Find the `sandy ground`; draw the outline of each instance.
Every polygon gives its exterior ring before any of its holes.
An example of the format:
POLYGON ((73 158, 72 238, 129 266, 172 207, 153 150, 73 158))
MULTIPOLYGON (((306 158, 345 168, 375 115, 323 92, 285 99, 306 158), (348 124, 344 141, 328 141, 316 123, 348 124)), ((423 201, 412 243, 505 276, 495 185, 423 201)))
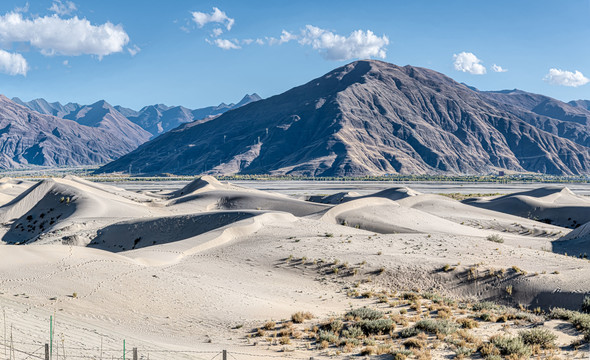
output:
MULTIPOLYGON (((208 177, 162 190, 154 187, 127 189, 120 185, 95 184, 72 176, 31 183, 5 179, 1 180, 0 235, 5 245, 0 245, 0 303, 6 315, 6 335, 0 326, 0 358, 4 358, 4 345, 10 342, 11 327, 14 348, 31 354, 49 340, 49 316, 55 316, 55 350, 70 356, 99 356, 102 341, 103 358, 122 358, 123 346, 139 348, 141 356, 152 359, 210 359, 225 348, 238 359, 322 357, 318 352, 295 351, 287 353, 250 344, 245 334, 268 319, 288 319, 295 311, 310 311, 319 319, 371 302, 367 299, 351 299, 345 292, 353 283, 362 283, 361 289, 428 290, 459 299, 492 300, 511 305, 578 308, 585 294, 590 293, 590 261, 552 250, 566 246, 570 255, 588 251, 588 230, 583 225, 574 230, 517 216, 512 205, 474 206, 434 194, 442 190, 378 189, 372 197, 361 190, 334 205, 300 200, 301 192, 287 196, 292 188, 278 193, 224 183, 208 177), (331 273, 328 264, 355 265, 359 270, 351 275, 331 273), (503 244, 486 240, 492 234, 504 239, 503 244), (489 276, 505 269, 505 277, 489 276), (446 265, 454 267, 453 272, 440 271, 446 265)), ((559 222, 566 210, 588 211, 588 200, 562 187, 548 187, 513 196, 521 207, 538 208, 541 202, 559 222)), ((565 328, 554 324, 555 332, 568 339, 565 328)), ((477 205, 493 203, 494 199, 479 199, 477 205)))

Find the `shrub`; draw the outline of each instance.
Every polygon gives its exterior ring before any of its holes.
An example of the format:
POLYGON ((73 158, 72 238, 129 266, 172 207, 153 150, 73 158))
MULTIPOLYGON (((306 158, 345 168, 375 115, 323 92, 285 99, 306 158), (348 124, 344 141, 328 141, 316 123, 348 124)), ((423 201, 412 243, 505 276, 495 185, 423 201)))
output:
POLYGON ((263 326, 264 329, 268 330, 272 330, 276 327, 276 323, 273 321, 267 321, 263 326))
POLYGON ((447 335, 456 331, 458 326, 456 323, 446 320, 440 320, 427 319, 418 321, 414 326, 418 329, 431 333, 436 334, 442 334, 447 335))
POLYGON ((313 318, 313 315, 309 312, 297 312, 293 314, 292 314, 291 318, 294 324, 295 323, 302 323, 306 320, 309 320, 313 318))
POLYGON ((334 334, 335 333, 331 331, 322 330, 318 331, 317 340, 320 344, 321 343, 325 341, 329 343, 336 343, 338 340, 338 336, 334 334))
POLYGON ((493 234, 486 237, 486 240, 497 243, 504 243, 504 238, 497 234, 493 234))
POLYGON ((555 341, 558 337, 548 329, 536 328, 529 330, 524 330, 519 332, 519 335, 525 344, 530 345, 538 345, 545 349, 550 349, 555 347, 555 341))
POLYGON ((359 338, 364 335, 364 334, 360 327, 354 326, 352 326, 342 331, 342 336, 348 339, 355 339, 359 338))
POLYGON ((379 319, 383 317, 383 313, 380 311, 372 309, 366 307, 362 307, 362 308, 355 309, 348 312, 346 313, 346 317, 359 318, 363 320, 375 320, 379 319))
POLYGON ((421 349, 425 347, 426 345, 425 341, 415 338, 411 338, 413 339, 409 339, 403 342, 403 345, 407 348, 421 349))
POLYGON ((472 306, 472 310, 476 311, 487 310, 499 310, 500 308, 500 306, 492 302, 488 301, 483 301, 485 302, 480 302, 475 304, 472 306))
POLYGON ((395 325, 391 319, 379 319, 375 320, 366 320, 361 323, 361 327, 365 333, 369 335, 372 334, 383 334, 388 333, 395 329, 395 325))
POLYGON ((409 327, 411 328, 406 328, 402 329, 399 333, 399 336, 403 338, 407 338, 415 336, 419 334, 420 332, 417 328, 413 327, 409 327))
POLYGON ((519 337, 496 336, 489 339, 498 349, 502 355, 506 356, 510 356, 512 355, 525 358, 530 356, 532 352, 531 347, 525 344, 523 340, 519 337))
POLYGON ((477 328, 479 325, 477 321, 473 319, 469 318, 461 318, 457 320, 457 323, 463 328, 470 329, 477 328))

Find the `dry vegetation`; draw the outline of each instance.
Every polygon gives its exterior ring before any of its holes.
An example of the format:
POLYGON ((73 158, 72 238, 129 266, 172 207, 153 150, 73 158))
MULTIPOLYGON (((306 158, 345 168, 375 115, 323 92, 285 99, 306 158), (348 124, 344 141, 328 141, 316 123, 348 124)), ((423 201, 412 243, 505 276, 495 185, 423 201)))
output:
POLYGON ((247 335, 248 342, 256 346, 266 346, 277 351, 285 352, 302 350, 329 356, 368 355, 388 355, 395 359, 433 359, 437 358, 476 359, 542 359, 583 358, 582 344, 590 339, 590 315, 558 308, 545 315, 538 308, 531 312, 523 307, 519 309, 503 306, 490 302, 458 302, 433 293, 406 292, 402 293, 384 291, 353 298, 358 299, 370 297, 377 300, 368 306, 354 307, 352 303, 349 311, 323 319, 316 319, 308 312, 293 313, 291 320, 277 322, 269 321, 247 335), (559 344, 554 329, 545 326, 545 322, 553 319, 561 319, 561 329, 572 324, 576 335, 573 341, 566 344, 559 344))

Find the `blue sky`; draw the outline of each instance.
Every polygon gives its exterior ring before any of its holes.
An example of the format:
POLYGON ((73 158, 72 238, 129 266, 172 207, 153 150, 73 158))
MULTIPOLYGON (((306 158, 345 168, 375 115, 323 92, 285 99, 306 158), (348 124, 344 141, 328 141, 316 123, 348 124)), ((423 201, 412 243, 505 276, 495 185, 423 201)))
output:
POLYGON ((525 1, 282 1, 187 1, 131 0, 71 1, 36 0, 31 2, 6 0, 0 3, 0 93, 25 100, 41 97, 51 101, 89 103, 102 99, 136 109, 149 104, 162 103, 196 108, 226 102, 237 102, 244 94, 256 92, 264 98, 280 93, 358 58, 372 57, 400 65, 412 65, 430 68, 483 90, 518 89, 544 94, 563 100, 590 99, 590 22, 590 1, 525 1))

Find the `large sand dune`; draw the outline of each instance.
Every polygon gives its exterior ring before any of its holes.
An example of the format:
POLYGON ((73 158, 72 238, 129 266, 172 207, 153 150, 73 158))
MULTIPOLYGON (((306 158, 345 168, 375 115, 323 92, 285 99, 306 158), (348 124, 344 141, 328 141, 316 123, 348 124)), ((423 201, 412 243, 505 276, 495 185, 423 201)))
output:
POLYGON ((564 227, 574 228, 590 221, 590 199, 575 195, 567 187, 552 186, 491 198, 477 198, 464 200, 464 203, 474 206, 545 222, 564 227))
MULTIPOLYGON (((421 194, 409 188, 395 188, 364 196, 327 195, 316 203, 220 182, 205 176, 178 190, 153 196, 147 191, 134 192, 73 177, 18 184, 22 192, 0 208, 3 243, 24 245, 0 245, 0 305, 7 310, 8 320, 16 325, 15 336, 45 343, 45 325, 47 316, 55 314, 61 335, 71 347, 98 347, 102 340, 112 349, 124 339, 141 349, 160 349, 150 354, 150 359, 168 359, 172 350, 178 359, 202 359, 195 351, 214 352, 222 349, 261 356, 309 358, 309 352, 302 347, 286 353, 266 346, 254 346, 246 337, 249 330, 270 319, 286 319, 296 311, 311 311, 319 320, 355 306, 375 303, 375 299, 361 299, 345 295, 353 288, 362 291, 421 289, 460 299, 487 300, 545 308, 560 306, 576 309, 590 289, 590 262, 545 250, 561 252, 565 243, 570 255, 589 248, 587 224, 566 235, 570 229, 515 216, 513 203, 535 207, 542 203, 556 215, 561 206, 583 206, 585 199, 564 190, 544 189, 486 200, 463 203, 442 196, 421 194), (504 243, 486 240, 490 234, 503 239, 504 243)), ((433 349, 433 359, 447 358, 444 351, 433 349)), ((572 339, 571 330, 557 330, 565 339, 572 339)))

